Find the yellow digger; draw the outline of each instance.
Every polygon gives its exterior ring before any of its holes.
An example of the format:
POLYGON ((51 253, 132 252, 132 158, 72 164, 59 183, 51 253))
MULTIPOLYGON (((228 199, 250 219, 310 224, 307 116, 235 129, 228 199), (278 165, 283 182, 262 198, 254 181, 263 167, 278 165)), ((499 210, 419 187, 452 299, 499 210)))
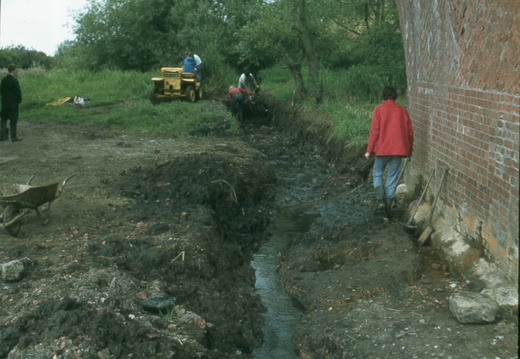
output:
POLYGON ((162 77, 157 77, 151 78, 154 84, 150 94, 150 101, 154 104, 156 104, 163 100, 182 98, 192 103, 198 100, 202 99, 202 95, 203 91, 200 82, 195 73, 182 72, 182 67, 162 67, 161 69, 162 77))

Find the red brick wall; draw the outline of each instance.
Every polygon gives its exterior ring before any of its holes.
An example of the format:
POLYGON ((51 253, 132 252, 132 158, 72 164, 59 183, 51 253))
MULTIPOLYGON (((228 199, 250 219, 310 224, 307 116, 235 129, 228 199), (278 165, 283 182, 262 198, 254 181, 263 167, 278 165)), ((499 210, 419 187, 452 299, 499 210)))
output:
POLYGON ((435 183, 439 183, 443 168, 450 169, 441 198, 444 217, 471 240, 482 239, 488 257, 512 278, 518 279, 519 237, 519 165, 520 101, 520 0, 473 1, 457 0, 397 0, 407 64, 408 89, 407 100, 414 127, 416 142, 412 163, 415 171, 427 177, 432 168, 436 169, 435 183))

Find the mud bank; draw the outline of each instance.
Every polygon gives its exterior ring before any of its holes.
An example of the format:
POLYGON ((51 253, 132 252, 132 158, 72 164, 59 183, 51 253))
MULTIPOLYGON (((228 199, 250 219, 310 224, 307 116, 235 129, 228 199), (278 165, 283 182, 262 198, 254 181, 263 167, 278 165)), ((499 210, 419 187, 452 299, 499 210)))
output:
POLYGON ((20 260, 25 268, 19 280, 4 282, 0 288, 0 358, 232 358, 247 357, 261 342, 263 308, 254 287, 254 272, 250 265, 253 250, 266 238, 270 214, 266 206, 269 190, 275 179, 264 155, 237 139, 193 139, 186 141, 97 130, 88 126, 80 128, 69 125, 54 125, 50 136, 40 141, 26 141, 42 131, 43 124, 21 122, 26 138, 18 147, 2 147, 3 152, 16 157, 27 165, 4 164, 3 181, 25 182, 33 173, 38 173, 38 183, 46 183, 66 173, 77 173, 67 190, 53 205, 52 222, 43 227, 34 215, 26 216, 18 238, 1 233, 0 263, 20 260))

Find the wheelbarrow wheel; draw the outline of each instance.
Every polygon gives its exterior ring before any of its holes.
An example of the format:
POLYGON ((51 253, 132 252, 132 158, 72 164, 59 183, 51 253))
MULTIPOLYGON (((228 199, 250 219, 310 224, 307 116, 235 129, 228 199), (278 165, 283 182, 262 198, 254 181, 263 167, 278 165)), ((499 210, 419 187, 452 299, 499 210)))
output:
MULTIPOLYGON (((20 214, 22 210, 20 207, 12 204, 6 206, 3 213, 3 223, 7 223, 20 214)), ((19 220, 5 227, 8 233, 12 236, 17 236, 19 233, 22 225, 21 220, 19 220)))

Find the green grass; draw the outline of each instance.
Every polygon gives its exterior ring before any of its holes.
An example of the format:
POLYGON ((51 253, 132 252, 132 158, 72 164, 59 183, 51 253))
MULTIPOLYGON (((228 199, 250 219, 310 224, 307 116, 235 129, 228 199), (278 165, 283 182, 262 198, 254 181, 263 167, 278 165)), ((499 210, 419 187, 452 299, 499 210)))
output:
POLYGON ((173 322, 177 315, 175 311, 175 308, 171 308, 164 311, 160 311, 160 317, 162 321, 167 323, 172 322, 173 322))
MULTIPOLYGON (((312 102, 303 103, 301 105, 324 114, 330 118, 334 126, 334 132, 337 137, 345 140, 355 146, 361 145, 367 142, 369 133, 372 113, 374 107, 377 103, 360 100, 349 95, 348 85, 345 81, 346 71, 333 71, 323 70, 322 74, 324 82, 324 94, 325 102, 318 107, 312 102)), ((263 79, 262 87, 269 89, 261 91, 268 91, 277 101, 291 103, 294 87, 294 83, 288 70, 279 67, 275 67, 260 72, 263 79)), ((307 80, 306 73, 303 73, 304 79, 307 80)))
MULTIPOLYGON (((60 70, 46 70, 39 68, 20 71, 19 78, 23 94, 23 100, 20 110, 21 119, 26 120, 82 123, 86 122, 104 127, 124 128, 132 131, 164 133, 177 137, 181 137, 200 127, 211 127, 228 119, 232 125, 232 131, 237 131, 238 125, 231 117, 226 106, 215 101, 200 101, 193 104, 182 100, 175 100, 154 105, 149 102, 149 94, 152 87, 151 77, 160 75, 159 71, 146 73, 106 70, 99 72, 60 70), (47 105, 60 98, 79 96, 91 100, 84 108, 78 108, 70 104, 54 106, 47 105)), ((346 73, 324 71, 323 75, 325 83, 325 102, 319 106, 309 102, 301 105, 330 118, 334 126, 335 135, 355 145, 366 143, 369 131, 372 111, 375 103, 364 102, 348 96, 343 79, 346 73)), ((294 89, 293 78, 286 68, 274 67, 260 72, 262 91, 281 103, 291 103, 294 89)), ((212 89, 213 95, 222 93, 223 99, 233 75, 224 71, 218 78, 224 78, 221 88, 213 84, 212 89)))
POLYGON ((373 112, 373 105, 365 103, 355 103, 351 104, 347 103, 328 103, 322 106, 324 110, 328 113, 334 125, 334 131, 336 136, 341 139, 346 139, 351 144, 356 146, 361 145, 367 142, 370 129, 372 110, 373 112))
POLYGON ((149 100, 149 94, 152 87, 151 77, 160 75, 160 73, 146 73, 115 71, 108 70, 96 73, 85 71, 72 72, 63 70, 48 71, 38 68, 20 71, 19 78, 22 89, 23 99, 20 109, 20 119, 30 120, 78 123, 88 122, 103 127, 125 128, 132 131, 166 133, 176 137, 183 136, 199 127, 210 126, 214 123, 221 123, 224 119, 232 121, 232 130, 236 130, 239 125, 233 122, 226 106, 206 101, 190 103, 180 99, 165 102, 154 106, 149 100), (78 108, 69 103, 58 106, 48 105, 61 98, 79 96, 90 100, 84 107, 78 108))

